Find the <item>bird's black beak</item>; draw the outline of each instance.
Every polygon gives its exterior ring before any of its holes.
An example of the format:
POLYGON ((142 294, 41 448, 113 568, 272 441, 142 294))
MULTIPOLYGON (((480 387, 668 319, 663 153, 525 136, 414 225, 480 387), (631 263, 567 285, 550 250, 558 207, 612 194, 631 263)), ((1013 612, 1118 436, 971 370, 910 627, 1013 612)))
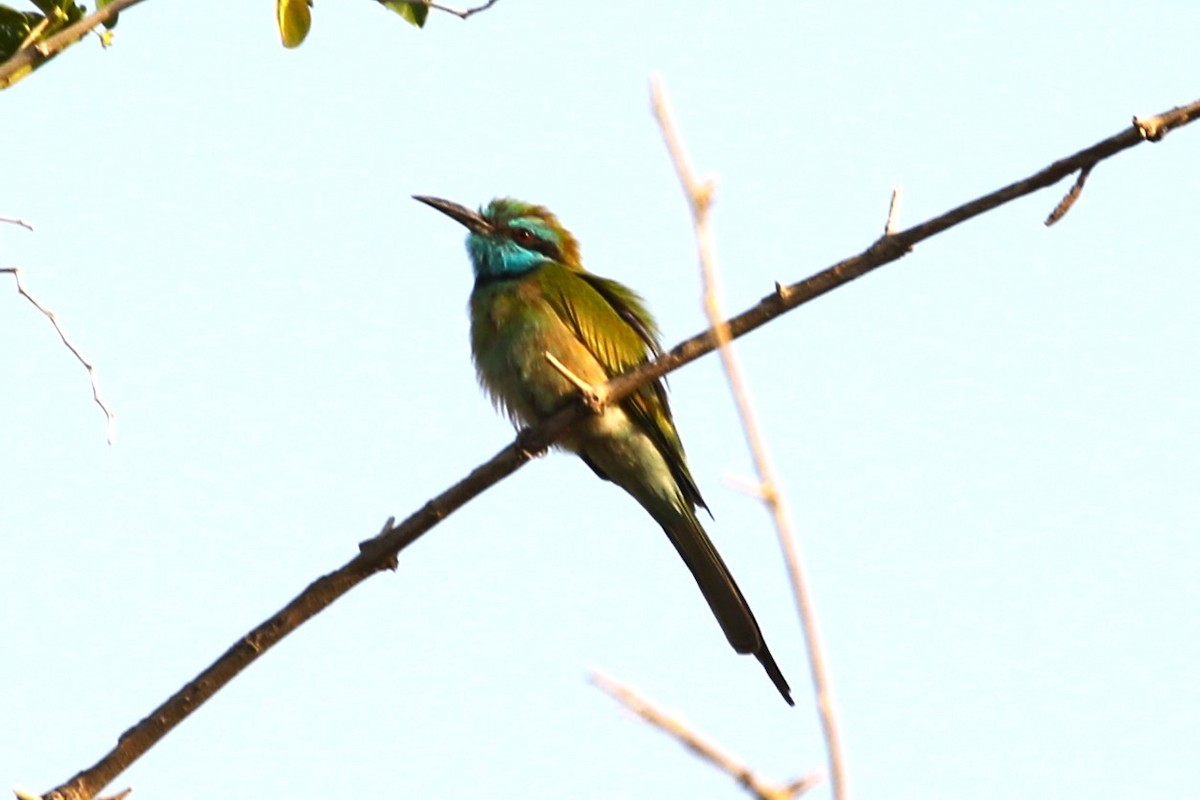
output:
POLYGON ((412 198, 443 213, 462 224, 475 234, 490 235, 494 230, 492 223, 476 212, 456 203, 436 197, 415 195, 412 198))

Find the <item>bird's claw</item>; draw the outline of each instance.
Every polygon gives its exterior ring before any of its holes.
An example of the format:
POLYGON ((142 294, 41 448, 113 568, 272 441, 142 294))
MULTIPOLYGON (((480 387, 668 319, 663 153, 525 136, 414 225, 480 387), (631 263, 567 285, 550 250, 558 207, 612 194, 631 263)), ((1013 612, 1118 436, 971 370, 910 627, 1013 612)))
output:
POLYGON ((524 427, 519 430, 517 434, 515 443, 519 451, 529 460, 540 457, 546 454, 548 450, 548 446, 534 440, 533 434, 534 428, 528 427, 524 427))

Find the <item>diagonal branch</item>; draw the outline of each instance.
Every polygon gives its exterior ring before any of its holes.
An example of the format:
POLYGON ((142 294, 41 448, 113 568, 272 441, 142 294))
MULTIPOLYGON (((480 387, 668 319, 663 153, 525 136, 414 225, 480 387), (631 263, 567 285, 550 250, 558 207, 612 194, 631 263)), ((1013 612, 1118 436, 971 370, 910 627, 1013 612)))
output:
POLYGON ((0 89, 9 86, 27 73, 83 38, 87 33, 97 26, 111 21, 120 11, 144 0, 114 0, 107 5, 46 39, 37 41, 22 48, 7 60, 0 64, 0 89))
POLYGON ((598 673, 593 673, 590 680, 601 690, 652 726, 660 729, 734 779, 758 800, 789 800, 806 792, 820 781, 820 774, 811 774, 780 787, 769 784, 738 759, 730 755, 687 725, 658 708, 640 696, 632 689, 598 673))
MULTIPOLYGON (((801 622, 820 722, 827 749, 833 796, 836 800, 845 800, 849 795, 846 761, 828 665, 811 589, 785 500, 774 472, 766 439, 758 423, 743 374, 726 327, 722 324, 725 314, 721 305, 715 242, 709 224, 709 213, 713 199, 713 182, 698 179, 675 123, 664 84, 657 76, 652 82, 652 106, 691 208, 703 281, 705 310, 719 343, 719 353, 751 453, 759 483, 758 494, 772 518, 790 578, 801 622)), ((895 192, 885 235, 890 232, 896 201, 895 192)))
MULTIPOLYGON (((95 794, 260 655, 370 575, 395 565, 397 554, 455 510, 525 464, 535 452, 548 448, 568 426, 590 413, 580 404, 569 406, 537 426, 522 431, 513 442, 396 526, 390 518, 378 535, 360 545, 360 553, 342 567, 314 581, 288 605, 233 644, 225 654, 126 733, 99 762, 45 795, 46 800, 91 800, 95 794)), ((1046 187, 1090 164, 1162 135, 1200 116, 1199 101, 1144 120, 1135 120, 1134 126, 1049 166, 1035 174, 901 232, 884 236, 865 250, 791 286, 777 285, 775 291, 747 310, 726 321, 731 338, 738 337, 785 313, 906 254, 912 245, 996 207, 1046 187)), ((637 388, 712 351, 718 345, 714 331, 707 330, 679 344, 651 362, 611 380, 597 391, 607 392, 607 402, 616 402, 637 388)))

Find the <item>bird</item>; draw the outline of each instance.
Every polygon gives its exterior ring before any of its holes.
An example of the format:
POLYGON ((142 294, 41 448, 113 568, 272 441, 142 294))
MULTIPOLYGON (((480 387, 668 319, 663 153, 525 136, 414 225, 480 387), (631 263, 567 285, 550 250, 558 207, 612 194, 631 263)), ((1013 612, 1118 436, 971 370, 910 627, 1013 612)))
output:
MULTIPOLYGON (((439 211, 467 228, 466 248, 475 278, 469 302, 471 348, 479 382, 494 404, 518 425, 533 425, 579 399, 579 389, 546 354, 581 381, 595 387, 661 353, 658 326, 639 295, 619 282, 592 274, 583 267, 577 240, 546 207, 504 197, 494 199, 477 211, 438 197, 414 195, 414 199, 439 211)), ((688 466, 668 402, 665 386, 660 378, 575 424, 562 435, 556 445, 579 456, 600 478, 615 483, 635 499, 662 528, 691 573, 730 644, 737 653, 754 655, 788 705, 794 705, 789 685, 771 653, 749 605, 697 516, 697 508, 709 512, 688 466)))

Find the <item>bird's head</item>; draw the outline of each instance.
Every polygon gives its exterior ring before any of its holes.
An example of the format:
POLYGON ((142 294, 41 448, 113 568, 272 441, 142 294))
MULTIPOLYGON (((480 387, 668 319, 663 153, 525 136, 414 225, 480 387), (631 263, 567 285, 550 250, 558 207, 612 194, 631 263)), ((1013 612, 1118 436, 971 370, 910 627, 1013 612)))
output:
POLYGON ((438 210, 465 226, 469 232, 465 243, 477 279, 485 280, 520 276, 547 262, 556 262, 575 269, 582 269, 577 241, 559 222, 553 213, 544 207, 508 198, 496 198, 476 212, 453 202, 429 196, 413 196, 417 200, 438 210))

